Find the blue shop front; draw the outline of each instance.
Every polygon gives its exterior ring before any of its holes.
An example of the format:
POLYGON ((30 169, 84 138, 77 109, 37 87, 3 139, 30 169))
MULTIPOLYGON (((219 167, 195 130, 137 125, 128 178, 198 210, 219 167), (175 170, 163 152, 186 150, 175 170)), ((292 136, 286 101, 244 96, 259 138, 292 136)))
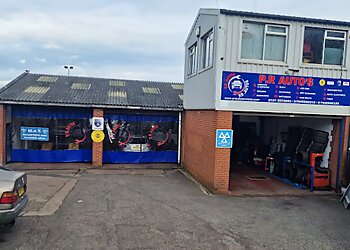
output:
POLYGON ((102 142, 102 163, 179 163, 179 140, 181 123, 182 99, 182 84, 176 83, 138 81, 130 80, 119 80, 82 77, 42 75, 25 73, 0 90, 0 101, 5 114, 4 120, 6 131, 5 163, 16 162, 46 163, 93 162, 94 153, 93 148, 94 143, 92 134, 95 129, 92 125, 94 110, 101 110, 103 114, 103 125, 100 130, 104 136, 102 142))
MULTIPOLYGON (((92 109, 79 108, 46 107, 26 106, 11 106, 12 122, 7 126, 8 149, 8 162, 35 162, 39 163, 62 162, 92 162, 92 141, 91 137, 92 129, 92 109)), ((104 118, 104 131, 105 137, 103 143, 103 163, 178 163, 178 143, 179 115, 175 113, 135 113, 116 111, 106 111, 104 118)))

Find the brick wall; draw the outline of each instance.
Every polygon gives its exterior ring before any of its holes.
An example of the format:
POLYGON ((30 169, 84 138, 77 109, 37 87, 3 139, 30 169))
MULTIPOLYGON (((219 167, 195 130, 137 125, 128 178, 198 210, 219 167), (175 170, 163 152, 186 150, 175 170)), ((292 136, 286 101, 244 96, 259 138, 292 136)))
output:
POLYGON ((210 190, 216 193, 224 193, 228 192, 230 161, 230 149, 217 149, 215 146, 215 139, 216 129, 232 129, 232 112, 218 111, 191 111, 184 111, 182 130, 182 166, 188 170, 194 177, 210 190))
POLYGON ((0 166, 2 166, 6 165, 6 129, 5 112, 5 107, 2 105, 0 105, 0 166))
MULTIPOLYGON (((92 145, 92 162, 93 166, 100 167, 102 166, 103 150, 103 142, 94 142, 93 140, 92 145)), ((101 109, 94 109, 93 112, 93 117, 103 117, 104 115, 104 111, 101 109)))

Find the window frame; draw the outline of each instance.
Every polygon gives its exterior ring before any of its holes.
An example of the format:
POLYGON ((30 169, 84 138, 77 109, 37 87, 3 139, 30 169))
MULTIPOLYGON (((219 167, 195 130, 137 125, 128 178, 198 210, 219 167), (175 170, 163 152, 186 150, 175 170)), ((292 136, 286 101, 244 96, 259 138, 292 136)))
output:
POLYGON ((213 67, 214 59, 214 29, 211 29, 201 37, 200 42, 201 47, 200 50, 201 51, 200 56, 200 72, 210 68, 213 67), (210 47, 210 43, 212 44, 210 47), (208 63, 206 66, 206 62, 208 63), (210 49, 211 46, 211 51, 210 49))
POLYGON ((347 53, 347 45, 348 47, 347 41, 348 31, 344 30, 336 29, 331 29, 326 27, 316 26, 311 26, 305 25, 303 29, 302 43, 301 50, 301 65, 305 66, 305 67, 309 66, 316 67, 327 67, 331 68, 338 67, 345 67, 346 65, 346 60, 345 60, 347 53), (304 62, 304 60, 303 53, 304 55, 303 45, 305 41, 305 34, 306 28, 316 29, 320 29, 324 30, 323 43, 322 50, 322 63, 308 63, 304 62), (337 41, 344 41, 342 60, 341 64, 325 64, 324 61, 326 44, 326 40, 337 41), (344 34, 343 38, 339 37, 331 37, 327 36, 328 32, 344 33, 342 34, 344 34))
POLYGON ((198 66, 198 44, 196 41, 193 45, 188 48, 188 59, 187 64, 188 62, 187 75, 188 77, 192 76, 196 74, 197 74, 198 66), (193 51, 191 50, 194 49, 193 51), (193 62, 192 60, 193 58, 193 62))
POLYGON ((278 23, 270 23, 261 21, 244 19, 241 23, 240 36, 240 42, 239 59, 243 61, 250 61, 267 62, 271 62, 275 64, 286 64, 287 60, 289 40, 289 31, 290 25, 286 24, 278 23), (244 23, 251 23, 260 24, 264 26, 263 48, 262 55, 262 59, 256 59, 246 58, 242 57, 242 47, 243 31, 243 27, 244 23), (283 60, 282 61, 278 60, 275 60, 265 59, 266 50, 265 45, 266 47, 266 39, 267 35, 277 36, 281 36, 285 37, 285 47, 284 51, 283 60), (268 27, 286 28, 284 33, 269 31, 268 31, 268 27))
POLYGON ((279 62, 286 62, 287 54, 288 36, 288 26, 271 24, 265 24, 264 31, 263 51, 263 59, 261 60, 268 61, 275 61, 275 60, 271 60, 265 59, 265 53, 266 49, 265 47, 268 34, 269 35, 274 36, 278 36, 285 37, 285 47, 284 51, 283 60, 281 61, 277 60, 279 62), (281 28, 285 28, 285 32, 283 33, 268 31, 268 27, 274 27, 281 28))
POLYGON ((345 56, 346 40, 347 34, 345 31, 341 31, 325 29, 323 45, 322 61, 322 65, 329 65, 340 66, 344 66, 345 62, 345 56), (326 45, 326 42, 327 40, 332 41, 342 41, 344 42, 343 47, 342 60, 340 65, 336 64, 325 64, 324 61, 326 45), (332 37, 328 37, 328 32, 333 32, 340 33, 344 34, 343 38, 332 37))

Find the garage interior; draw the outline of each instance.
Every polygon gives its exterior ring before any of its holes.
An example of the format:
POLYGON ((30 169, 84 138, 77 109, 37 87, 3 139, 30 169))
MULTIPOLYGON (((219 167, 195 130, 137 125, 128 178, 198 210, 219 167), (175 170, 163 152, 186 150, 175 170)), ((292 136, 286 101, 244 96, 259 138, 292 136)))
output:
POLYGON ((294 116, 263 115, 235 113, 233 116, 233 147, 231 150, 231 157, 229 189, 231 193, 243 194, 247 195, 252 194, 278 195, 303 193, 318 190, 330 190, 331 175, 337 174, 330 170, 335 168, 329 165, 330 159, 333 124, 333 118, 294 116))

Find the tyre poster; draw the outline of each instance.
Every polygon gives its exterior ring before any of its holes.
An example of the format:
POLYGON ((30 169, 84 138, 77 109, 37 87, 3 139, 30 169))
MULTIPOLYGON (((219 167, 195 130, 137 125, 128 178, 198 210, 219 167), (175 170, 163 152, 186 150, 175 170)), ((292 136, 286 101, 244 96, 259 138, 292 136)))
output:
POLYGON ((286 75, 264 74, 250 73, 232 72, 224 71, 222 75, 222 85, 221 100, 240 101, 251 102, 305 104, 314 105, 349 106, 350 88, 350 79, 337 79, 299 76, 286 75))
POLYGON ((139 114, 126 114, 106 113, 104 122, 105 126, 104 132, 106 136, 103 145, 103 163, 140 163, 161 162, 176 163, 178 160, 178 116, 147 115, 139 114))

